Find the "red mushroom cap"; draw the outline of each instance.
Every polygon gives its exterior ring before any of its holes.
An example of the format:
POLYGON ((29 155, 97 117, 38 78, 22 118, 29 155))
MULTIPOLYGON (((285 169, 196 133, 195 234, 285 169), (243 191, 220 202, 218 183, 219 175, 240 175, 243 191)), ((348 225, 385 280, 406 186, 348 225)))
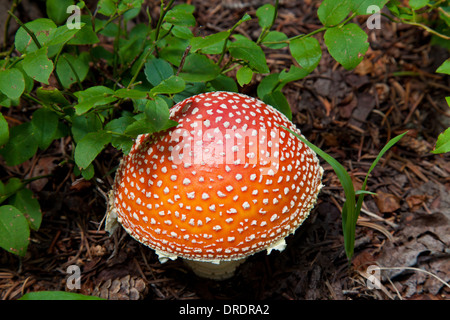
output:
POLYGON ((140 135, 129 153, 122 161, 116 175, 113 191, 113 208, 118 216, 118 220, 130 235, 142 243, 156 250, 160 257, 181 258, 200 261, 236 260, 244 258, 259 251, 283 248, 284 238, 295 231, 307 217, 315 203, 321 187, 322 169, 314 152, 296 137, 278 126, 284 126, 300 134, 299 130, 280 112, 259 100, 242 94, 227 92, 210 92, 188 98, 171 108, 171 119, 179 123, 176 127, 153 135, 148 134, 140 135))

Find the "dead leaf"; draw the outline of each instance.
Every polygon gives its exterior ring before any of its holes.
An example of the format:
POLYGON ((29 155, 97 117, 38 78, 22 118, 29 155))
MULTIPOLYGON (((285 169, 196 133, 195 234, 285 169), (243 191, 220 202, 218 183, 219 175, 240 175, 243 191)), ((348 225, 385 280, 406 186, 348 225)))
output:
POLYGON ((82 178, 80 178, 76 180, 71 184, 70 189, 73 190, 80 191, 84 189, 89 188, 92 184, 91 182, 86 180, 82 178))
POLYGON ((400 202, 398 198, 394 195, 389 193, 381 192, 383 191, 378 191, 376 196, 375 199, 376 204, 379 209, 381 213, 391 213, 401 208, 400 203, 400 202))
POLYGON ((426 195, 411 195, 406 198, 406 201, 409 207, 413 212, 421 208, 428 198, 426 195))
POLYGON ((358 65, 355 69, 355 73, 359 75, 366 75, 372 73, 374 69, 374 66, 372 62, 368 59, 363 59, 358 65))
POLYGON ((356 107, 358 102, 356 96, 354 96, 348 103, 339 105, 339 113, 341 117, 346 119, 350 118, 353 111, 356 107))
POLYGON ((351 175, 351 179, 354 186, 355 190, 360 190, 362 189, 363 181, 359 178, 357 176, 351 175))
POLYGON ((350 118, 349 124, 356 126, 361 128, 367 119, 367 118, 375 106, 375 100, 374 96, 368 93, 361 93, 357 95, 357 107, 353 110, 351 120, 350 118))
MULTIPOLYGON (((57 166, 57 162, 61 159, 54 157, 41 157, 38 161, 35 167, 33 168, 32 177, 44 176, 49 175, 52 173, 54 169, 57 166)), ((48 181, 48 178, 42 178, 32 182, 31 185, 32 190, 36 192, 40 192, 44 188, 48 181)))

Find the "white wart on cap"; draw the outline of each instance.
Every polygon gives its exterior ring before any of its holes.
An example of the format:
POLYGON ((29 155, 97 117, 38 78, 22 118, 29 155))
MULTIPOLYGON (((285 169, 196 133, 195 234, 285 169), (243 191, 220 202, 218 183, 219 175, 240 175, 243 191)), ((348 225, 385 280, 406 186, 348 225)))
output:
POLYGON ((148 134, 140 135, 128 155, 123 159, 117 172, 111 198, 112 211, 129 234, 137 240, 155 250, 161 260, 180 257, 184 259, 218 264, 222 261, 241 260, 261 250, 284 249, 284 238, 293 233, 307 217, 315 203, 320 190, 323 171, 314 152, 296 137, 279 126, 284 126, 300 134, 299 130, 280 112, 259 100, 242 94, 227 92, 210 92, 188 98, 171 108, 171 119, 179 123, 176 127, 153 135, 148 134))

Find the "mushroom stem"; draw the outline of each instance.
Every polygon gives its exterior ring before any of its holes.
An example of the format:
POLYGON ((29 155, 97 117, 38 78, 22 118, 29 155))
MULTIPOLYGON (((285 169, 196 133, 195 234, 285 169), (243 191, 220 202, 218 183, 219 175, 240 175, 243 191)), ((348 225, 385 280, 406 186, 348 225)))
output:
POLYGON ((211 279, 216 280, 225 280, 230 278, 234 275, 236 268, 246 260, 245 257, 244 259, 236 260, 215 262, 197 261, 183 259, 184 263, 199 277, 211 279))

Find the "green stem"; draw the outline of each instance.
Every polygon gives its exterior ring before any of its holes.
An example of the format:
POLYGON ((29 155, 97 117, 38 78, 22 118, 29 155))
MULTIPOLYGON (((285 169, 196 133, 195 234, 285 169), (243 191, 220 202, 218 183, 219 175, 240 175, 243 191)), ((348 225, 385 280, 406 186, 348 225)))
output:
POLYGON ((276 0, 275 6, 275 10, 273 18, 271 23, 269 27, 263 28, 262 32, 261 33, 256 42, 258 45, 262 42, 269 32, 272 27, 275 23, 278 12, 278 10, 279 0, 276 0))
MULTIPOLYGON (((7 42, 9 30, 10 21, 12 16, 10 15, 8 15, 5 24, 4 31, 4 35, 3 48, 6 48, 7 46, 7 42)), ((20 4, 21 0, 14 0, 11 6, 10 11, 10 12, 14 12, 18 5, 20 4)))
MULTIPOLYGON (((68 59, 63 56, 63 57, 68 64, 70 69, 71 69, 75 76, 77 81, 78 87, 79 85, 80 90, 84 90, 81 82, 76 70, 72 64, 68 59)), ((56 66, 56 63, 55 64, 56 66)), ((56 75, 56 72, 55 73, 56 75)))
POLYGON ((58 83, 62 90, 64 87, 58 74, 56 71, 56 66, 59 60, 59 58, 61 54, 63 48, 65 44, 64 42, 64 44, 59 50, 55 58, 54 65, 55 66, 54 73, 56 79, 58 83))
MULTIPOLYGON (((225 39, 221 54, 221 55, 217 63, 215 63, 219 66, 222 62, 224 58, 226 52, 227 44, 232 34, 237 27, 246 20, 241 19, 229 30, 229 34, 227 38, 225 39)), ((244 16, 245 18, 245 15, 244 16)))
POLYGON ((42 47, 35 35, 31 30, 22 23, 18 17, 13 14, 10 10, 8 10, 8 14, 12 16, 16 21, 30 36, 38 48, 39 49, 42 47))
POLYGON ((155 41, 158 41, 159 37, 160 30, 165 16, 167 13, 171 8, 173 4, 174 0, 170 0, 169 4, 164 9, 164 2, 165 1, 161 0, 161 5, 160 16, 157 23, 156 32, 155 41))
POLYGON ((298 35, 285 40, 279 41, 266 42, 265 44, 280 44, 285 43, 289 44, 291 41, 304 38, 309 37, 327 30, 327 29, 334 28, 339 28, 343 26, 357 15, 354 12, 352 15, 340 23, 335 26, 325 27, 325 26, 311 32, 312 33, 298 35))
POLYGON ((120 17, 118 23, 118 31, 114 40, 113 45, 113 78, 116 78, 117 76, 117 70, 119 51, 119 45, 120 35, 122 31, 121 30, 122 21, 123 21, 122 17, 120 17))
POLYGON ((144 66, 148 58, 153 52, 156 49, 159 42, 160 41, 164 39, 171 31, 173 27, 172 25, 172 28, 159 39, 160 40, 155 40, 150 48, 146 49, 148 50, 143 59, 141 60, 137 70, 133 76, 133 77, 127 87, 125 88, 130 89, 137 77, 139 73, 144 66))
POLYGON ((148 49, 143 59, 141 60, 137 70, 136 71, 126 88, 129 89, 131 88, 135 81, 138 75, 146 62, 148 58, 153 52, 156 46, 156 42, 154 42, 152 46, 148 49))
POLYGON ((50 109, 60 115, 65 115, 64 111, 58 106, 56 104, 54 105, 49 105, 27 93, 24 92, 22 96, 27 99, 36 103, 46 108, 50 109))
POLYGON ((402 23, 410 25, 419 27, 425 30, 430 33, 446 40, 450 40, 450 36, 447 36, 436 31, 427 26, 416 22, 412 22, 402 19, 401 20, 402 23))
MULTIPOLYGON (((112 22, 120 16, 119 14, 113 14, 106 22, 106 23, 97 30, 95 30, 95 25, 93 25, 95 33, 99 33, 100 32, 104 29, 112 22)), ((95 16, 93 16, 94 21, 95 20, 95 16)))

